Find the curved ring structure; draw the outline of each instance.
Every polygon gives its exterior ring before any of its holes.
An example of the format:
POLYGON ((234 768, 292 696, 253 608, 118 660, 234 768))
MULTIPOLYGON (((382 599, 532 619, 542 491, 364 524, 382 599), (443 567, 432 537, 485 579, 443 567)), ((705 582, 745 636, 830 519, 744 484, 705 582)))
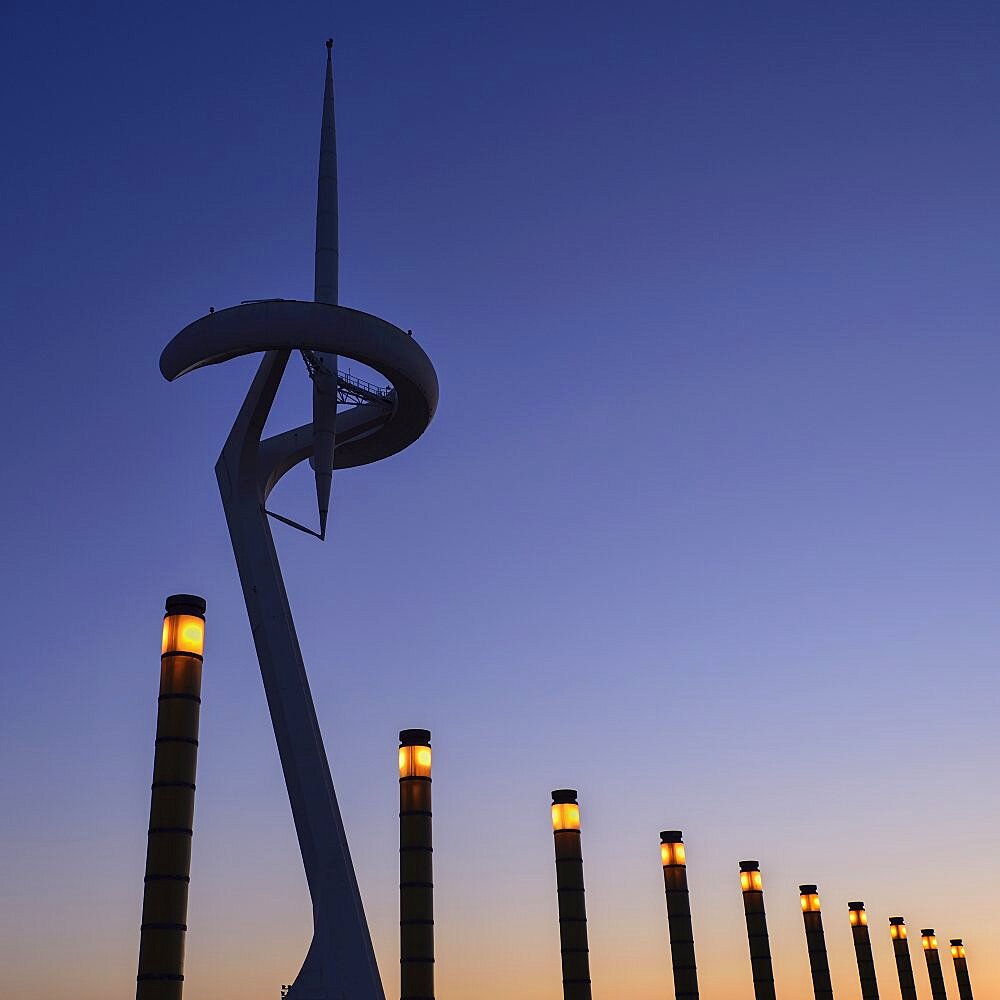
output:
POLYGON ((248 354, 278 350, 308 350, 350 358, 376 370, 392 384, 394 390, 393 411, 371 434, 336 447, 334 468, 349 468, 371 463, 401 451, 418 438, 429 424, 438 403, 438 379, 429 358, 408 333, 368 313, 336 305, 296 300, 272 300, 245 304, 208 314, 188 325, 171 340, 160 356, 160 371, 169 382, 193 370, 248 354))

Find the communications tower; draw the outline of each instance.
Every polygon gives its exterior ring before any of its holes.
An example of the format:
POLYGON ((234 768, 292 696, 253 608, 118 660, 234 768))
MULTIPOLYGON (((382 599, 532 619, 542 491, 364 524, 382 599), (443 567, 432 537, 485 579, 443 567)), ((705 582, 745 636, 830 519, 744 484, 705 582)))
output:
POLYGON ((187 326, 170 341, 160 357, 160 371, 169 382, 193 370, 248 354, 264 354, 217 463, 216 470, 312 902, 314 936, 299 973, 287 994, 289 1000, 385 1000, 328 762, 271 533, 270 518, 325 539, 333 472, 378 461, 404 449, 421 435, 433 417, 438 397, 438 381, 432 364, 417 342, 405 331, 377 317, 338 304, 338 203, 332 41, 328 41, 317 198, 314 301, 260 300, 209 313, 187 326), (312 420, 264 439, 261 432, 294 352, 300 353, 312 386, 312 420), (319 526, 314 530, 267 510, 268 496, 283 475, 308 458, 314 472, 319 526), (338 357, 350 358, 377 371, 389 384, 380 386, 345 375, 338 370, 338 357))

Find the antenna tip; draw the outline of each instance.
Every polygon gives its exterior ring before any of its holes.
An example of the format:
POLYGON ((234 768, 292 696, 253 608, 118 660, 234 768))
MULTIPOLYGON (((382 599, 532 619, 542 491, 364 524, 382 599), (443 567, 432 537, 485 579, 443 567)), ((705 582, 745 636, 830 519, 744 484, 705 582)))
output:
POLYGON ((335 41, 331 38, 330 38, 326 40, 326 46, 328 50, 332 50, 333 45, 335 41))

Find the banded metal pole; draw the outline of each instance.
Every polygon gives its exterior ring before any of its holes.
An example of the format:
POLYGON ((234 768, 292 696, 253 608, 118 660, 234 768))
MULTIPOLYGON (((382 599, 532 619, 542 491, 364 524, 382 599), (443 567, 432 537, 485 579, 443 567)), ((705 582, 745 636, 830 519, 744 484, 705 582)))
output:
POLYGON ((740 878, 747 928, 755 1000, 775 1000, 775 986, 763 895, 762 879, 758 861, 744 861, 740 863, 740 878))
POLYGON ((965 949, 962 938, 950 940, 951 949, 959 992, 960 1000, 973 1000, 973 996, 965 949))
POLYGON ((917 995, 904 918, 899 916, 889 918, 890 934, 892 941, 902 1000, 917 1000, 917 995))
POLYGON ((849 915, 860 979, 863 1000, 879 1000, 879 994, 866 911, 863 901, 848 902, 849 915))
POLYGON ((686 855, 681 831, 662 831, 660 847, 665 890, 674 987, 676 1000, 698 1000, 699 994, 689 892, 686 868, 686 855))
POLYGON ((820 900, 816 884, 800 885, 800 896, 815 1000, 833 1000, 833 992, 822 920, 820 900))
POLYGON ((551 810, 554 838, 563 988, 564 1000, 591 1000, 591 986, 580 818, 577 791, 573 789, 553 790, 551 810))
POLYGON ((939 953, 937 940, 934 929, 930 928, 921 929, 921 940, 927 966, 933 1000, 947 1000, 947 995, 939 953))
POLYGON ((206 606, 205 599, 191 595, 175 595, 167 598, 163 629, 157 723, 136 993, 137 1000, 181 1000, 191 855, 206 606))
POLYGON ((401 1000, 434 1000, 433 848, 432 843, 432 770, 431 732, 421 729, 409 729, 399 733, 400 814, 400 926, 401 1000))

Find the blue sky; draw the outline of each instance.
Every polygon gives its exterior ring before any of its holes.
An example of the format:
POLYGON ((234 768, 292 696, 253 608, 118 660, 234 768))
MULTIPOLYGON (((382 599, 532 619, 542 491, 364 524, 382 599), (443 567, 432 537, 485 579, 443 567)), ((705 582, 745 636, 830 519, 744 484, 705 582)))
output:
MULTIPOLYGON (((253 1, 169 7, 100 3, 18 5, 2 40, 6 210, 1 256, 9 360, 0 373, 8 487, 0 494, 9 636, 0 734, 7 917, 0 919, 0 980, 41 1000, 126 993, 134 976, 162 597, 177 590, 205 594, 209 613, 187 998, 272 997, 300 962, 309 922, 292 828, 212 468, 253 368, 246 359, 165 384, 155 362, 170 336, 209 309, 261 296, 309 297, 324 38, 336 36, 343 301, 411 329, 439 370, 442 403, 427 436, 401 456, 336 478, 330 543, 275 530, 388 990, 395 975, 395 733, 424 725, 435 732, 440 998, 459 1000, 482 961, 497 964, 479 996, 549 1000, 560 995, 547 793, 565 784, 581 788, 597 990, 630 1000, 659 997, 669 985, 656 848, 660 828, 686 830, 705 992, 721 1000, 750 997, 736 861, 760 857, 767 882, 780 981, 790 992, 806 984, 796 885, 816 880, 824 893, 836 987, 854 986, 845 902, 868 901, 884 990, 892 986, 886 915, 966 938, 976 988, 1000 990, 1000 965, 987 950, 1000 926, 982 907, 981 885, 996 880, 997 533, 998 213, 999 8, 991 3, 523 4, 300 3, 288 10, 253 1)), ((309 412, 306 375, 292 367, 275 426, 289 426, 309 412)), ((308 518, 311 483, 302 469, 274 497, 278 510, 308 518)))

